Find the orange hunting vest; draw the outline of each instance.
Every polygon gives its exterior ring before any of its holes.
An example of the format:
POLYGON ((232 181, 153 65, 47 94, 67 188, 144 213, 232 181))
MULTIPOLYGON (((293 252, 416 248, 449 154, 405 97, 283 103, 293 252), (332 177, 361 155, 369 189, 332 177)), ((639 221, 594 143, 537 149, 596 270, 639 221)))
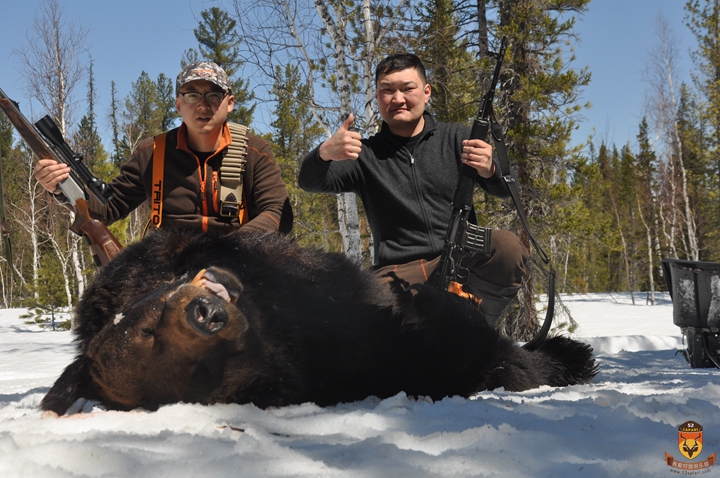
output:
MULTIPOLYGON (((248 127, 228 122, 232 140, 223 158, 220 170, 220 186, 219 209, 221 216, 231 217, 237 215, 241 225, 249 221, 247 208, 242 206, 244 202, 243 174, 246 160, 247 133, 248 127)), ((152 189, 150 201, 151 216, 145 229, 159 229, 162 222, 162 214, 164 194, 164 172, 166 141, 166 132, 155 137, 154 142, 152 181, 152 189)))

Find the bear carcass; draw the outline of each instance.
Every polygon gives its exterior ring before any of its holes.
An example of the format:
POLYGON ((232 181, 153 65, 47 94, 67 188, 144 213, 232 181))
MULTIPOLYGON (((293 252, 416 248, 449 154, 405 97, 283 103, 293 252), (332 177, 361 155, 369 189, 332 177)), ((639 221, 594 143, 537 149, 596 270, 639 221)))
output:
POLYGON ((544 385, 563 386, 588 382, 597 373, 590 346, 562 337, 549 338, 533 353, 496 334, 473 303, 425 285, 394 284, 389 287, 342 255, 304 248, 279 235, 236 232, 224 235, 161 230, 128 247, 99 271, 75 308, 78 354, 43 399, 40 407, 63 415, 78 398, 97 400, 110 409, 128 410, 138 407, 153 410, 166 403, 252 403, 261 408, 311 402, 324 406, 363 399, 369 396, 388 397, 400 392, 437 399, 455 395, 466 397, 480 391, 501 387, 515 392, 544 385))

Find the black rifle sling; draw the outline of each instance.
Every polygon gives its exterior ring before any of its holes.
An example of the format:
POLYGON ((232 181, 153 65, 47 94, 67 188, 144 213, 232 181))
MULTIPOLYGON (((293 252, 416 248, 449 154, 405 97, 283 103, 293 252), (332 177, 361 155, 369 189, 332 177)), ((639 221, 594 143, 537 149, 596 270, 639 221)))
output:
POLYGON ((492 134, 495 145, 502 176, 507 185, 519 216, 531 242, 543 261, 550 269, 548 281, 548 306, 545 318, 541 328, 532 340, 526 343, 523 347, 531 351, 537 349, 546 338, 550 330, 554 313, 555 297, 555 282, 556 276, 549 257, 536 241, 531 232, 518 189, 517 182, 512 174, 501 125, 495 120, 494 111, 491 116, 492 134))

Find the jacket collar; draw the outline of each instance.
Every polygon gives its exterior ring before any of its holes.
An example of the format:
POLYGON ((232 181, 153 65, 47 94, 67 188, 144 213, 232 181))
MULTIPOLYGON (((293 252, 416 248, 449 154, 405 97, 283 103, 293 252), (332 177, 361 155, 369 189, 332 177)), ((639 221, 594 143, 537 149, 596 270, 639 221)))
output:
MULTIPOLYGON (((177 149, 181 149, 190 153, 193 154, 187 143, 187 128, 184 122, 182 123, 178 130, 177 141, 177 149)), ((219 147, 216 150, 210 157, 211 157, 224 149, 232 143, 232 137, 226 121, 223 126, 219 147)))
MULTIPOLYGON (((436 130, 437 128, 437 124, 432 115, 426 111, 422 114, 425 122, 422 132, 418 136, 422 137, 436 130)), ((391 132, 388 124, 383 120, 380 131, 380 134, 391 138, 397 138, 397 135, 395 135, 391 132)))

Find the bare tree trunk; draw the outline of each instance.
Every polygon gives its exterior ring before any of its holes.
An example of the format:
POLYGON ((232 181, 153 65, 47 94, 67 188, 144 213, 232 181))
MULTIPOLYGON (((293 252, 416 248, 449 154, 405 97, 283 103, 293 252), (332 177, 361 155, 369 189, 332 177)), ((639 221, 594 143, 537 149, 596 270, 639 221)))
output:
POLYGON ((11 215, 15 221, 28 235, 32 252, 31 279, 33 298, 37 300, 39 296, 38 292, 39 286, 39 272, 41 256, 40 251, 39 220, 45 208, 39 205, 42 201, 41 196, 45 194, 44 189, 42 189, 34 178, 34 170, 32 162, 32 157, 29 152, 25 159, 26 176, 24 179, 24 189, 28 198, 28 202, 21 205, 13 203, 11 205, 11 215))
MULTIPOLYGON (((667 138, 670 157, 668 161, 673 173, 675 166, 673 160, 677 160, 678 173, 680 178, 680 199, 683 204, 686 228, 687 252, 689 260, 699 260, 699 248, 697 240, 697 229, 687 190, 687 175, 684 167, 683 148, 678 121, 678 105, 676 87, 674 81, 678 58, 677 47, 677 41, 674 37, 666 19, 659 13, 655 21, 655 30, 660 42, 650 53, 645 73, 646 81, 651 85, 653 96, 648 98, 648 110, 658 129, 661 137, 667 138)), ((673 256, 678 257, 675 248, 675 228, 677 224, 677 213, 673 203, 670 237, 670 245, 673 256)), ((674 179, 676 175, 672 174, 673 182, 671 186, 673 191, 672 198, 676 197, 674 179)))
MULTIPOLYGON (((245 62, 253 65, 273 84, 282 84, 283 79, 277 75, 277 68, 291 62, 299 66, 309 90, 313 115, 329 137, 349 114, 355 112, 355 124, 365 133, 375 128, 373 69, 377 48, 397 24, 400 13, 409 0, 398 0, 396 6, 379 9, 368 0, 361 1, 359 18, 354 12, 346 11, 346 4, 319 0, 315 0, 309 5, 294 3, 287 0, 261 0, 250 4, 241 0, 234 0, 235 12, 246 45, 245 62), (362 87, 358 88, 350 81, 356 72, 362 80, 362 87), (388 17, 377 17, 389 11, 388 17), (247 19, 258 18, 258 23, 247 19)), ((355 195, 348 193, 336 195, 339 229, 347 255, 357 260, 362 258, 359 216, 355 195)))
POLYGON ((662 255, 662 250, 660 240, 660 220, 661 210, 658 210, 658 203, 657 198, 653 197, 654 230, 654 234, 653 239, 655 256, 657 257, 658 265, 663 258, 662 255))
MULTIPOLYGON (((9 290, 12 286, 12 281, 10 277, 6 282, 5 275, 2 268, 0 268, 0 281, 2 285, 2 298, 3 308, 11 308, 11 298, 12 294, 10 290, 9 290)), ((11 270, 12 264, 8 264, 8 270, 11 270)))
POLYGON ((375 60, 376 50, 376 46, 375 41, 376 37, 373 22, 371 15, 371 8, 370 0, 363 0, 363 18, 365 38, 365 50, 363 56, 363 86, 365 103, 364 108, 364 114, 367 125, 375 123, 375 111, 373 107, 375 84, 374 86, 373 64, 375 60))
POLYGON ((76 278, 82 278, 82 280, 78 280, 77 285, 78 291, 78 296, 82 295, 86 286, 86 278, 84 274, 84 266, 82 258, 82 251, 80 247, 80 242, 83 238, 70 232, 69 240, 71 241, 70 247, 71 255, 71 262, 73 266, 74 274, 76 278))
POLYGON ((618 232, 620 236, 625 267, 626 283, 631 295, 632 304, 635 304, 633 288, 633 285, 631 281, 629 260, 628 255, 628 251, 619 211, 612 191, 609 188, 608 193, 611 201, 618 225, 618 232))
POLYGON ((666 234, 666 238, 669 242, 669 247, 672 258, 678 258, 677 249, 675 243, 676 232, 678 219, 677 210, 674 202, 677 195, 676 191, 675 174, 675 163, 671 157, 668 162, 671 194, 669 208, 670 206, 670 222, 669 226, 670 230, 666 234))
POLYGON ((652 234, 651 229, 645 220, 642 211, 639 196, 636 197, 639 215, 646 232, 647 245, 648 251, 648 278, 650 289, 650 301, 653 306, 655 303, 655 298, 653 268, 654 270, 653 263, 652 234))
POLYGON ((477 0, 476 3, 477 7, 478 29, 478 37, 479 53, 481 57, 486 57, 488 53, 489 49, 488 27, 486 11, 486 0, 477 0))
POLYGON ((25 88, 50 114, 54 116, 62 133, 66 135, 68 124, 72 123, 72 111, 74 104, 71 100, 72 92, 85 75, 85 70, 79 57, 87 51, 86 40, 89 30, 66 20, 64 16, 64 10, 57 0, 44 0, 34 21, 32 31, 27 39, 29 45, 13 51, 21 60, 21 73, 25 81, 25 88))
POLYGON ((359 264, 362 262, 362 255, 359 228, 359 221, 358 212, 355 195, 350 193, 336 195, 338 207, 338 221, 346 255, 355 261, 359 264))
POLYGON ((568 266, 570 254, 570 245, 569 243, 566 250, 563 271, 563 282, 561 290, 562 290, 562 293, 566 293, 567 281, 568 270, 568 266))
MULTIPOLYGON (((87 51, 86 44, 88 29, 65 20, 64 11, 57 0, 44 0, 34 21, 32 31, 28 38, 28 45, 14 52, 21 60, 21 71, 28 93, 40 103, 55 119, 62 134, 67 137, 68 127, 72 122, 72 112, 74 105, 72 101, 73 91, 84 78, 86 71, 79 57, 87 51)), ((73 262, 77 263, 77 241, 64 250, 55 249, 59 259, 65 256, 61 263, 67 263, 68 256, 73 256, 73 262)), ((80 268, 74 267, 75 276, 79 289, 84 289, 85 277, 80 268)), ((68 304, 72 304, 72 295, 66 268, 64 267, 65 288, 68 295, 68 304)), ((39 267, 39 252, 35 251, 34 282, 37 287, 37 267, 39 267)), ((33 248, 37 247, 37 232, 33 231, 33 248)), ((53 244, 60 246, 55 238, 51 237, 53 244)))
POLYGON ((145 202, 129 214, 128 224, 126 230, 127 244, 138 241, 143 237, 147 223, 149 219, 149 212, 145 202))
MULTIPOLYGON (((342 121, 351 114, 352 110, 349 79, 350 71, 346 56, 347 40, 345 33, 345 29, 347 21, 347 16, 340 2, 336 8, 339 26, 334 20, 328 9, 327 4, 322 0, 314 0, 317 12, 333 42, 337 80, 340 99, 340 114, 342 121)), ((346 255, 360 263, 362 259, 358 212, 354 193, 344 193, 337 196, 338 210, 338 222, 345 249, 346 255)))
MULTIPOLYGON (((69 264, 71 256, 67 254, 67 247, 63 247, 57 240, 55 235, 51 233, 48 236, 53 247, 53 249, 60 265, 63 279, 63 283, 66 295, 67 304, 70 309, 73 305, 72 292, 69 276, 69 264)), ((71 234, 69 231, 67 235, 71 234)), ((71 239, 68 236, 67 239, 71 239)))

